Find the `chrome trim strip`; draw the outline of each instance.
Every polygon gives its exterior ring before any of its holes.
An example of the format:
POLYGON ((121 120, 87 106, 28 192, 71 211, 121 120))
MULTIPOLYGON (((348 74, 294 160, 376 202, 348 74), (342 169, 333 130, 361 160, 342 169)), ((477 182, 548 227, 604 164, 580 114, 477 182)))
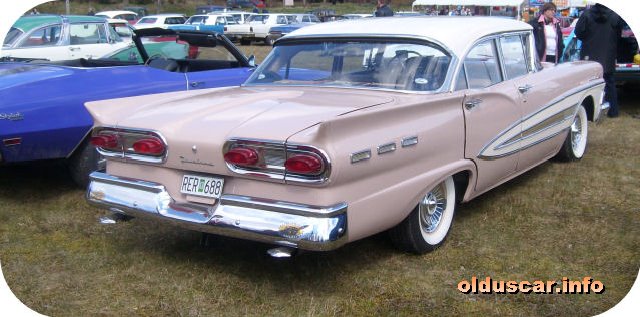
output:
POLYGON ((418 144, 419 140, 417 134, 416 136, 412 136, 403 138, 401 141, 401 145, 403 148, 406 147, 412 146, 418 144))
POLYGON ((116 212, 134 216, 163 220, 188 229, 245 239, 317 251, 334 250, 347 242, 347 204, 343 202, 328 206, 316 206, 236 195, 222 195, 221 199, 212 205, 196 203, 178 203, 170 195, 162 184, 133 179, 124 178, 94 171, 90 176, 90 183, 87 190, 86 199, 90 204, 116 212))
POLYGON ((392 152, 396 150, 397 148, 396 143, 394 142, 390 142, 378 146, 377 149, 377 154, 379 155, 392 152))
POLYGON ((351 153, 350 156, 350 160, 351 164, 353 164, 368 160, 372 157, 372 154, 370 149, 369 149, 351 153))
MULTIPOLYGON (((542 107, 537 111, 517 121, 508 127, 487 143, 480 151, 477 157, 486 160, 490 160, 503 157, 517 153, 552 137, 562 132, 562 131, 555 133, 551 136, 544 137, 542 141, 536 141, 531 144, 525 144, 514 150, 503 153, 492 155, 487 155, 486 152, 490 150, 503 149, 510 145, 514 144, 518 140, 522 141, 531 138, 531 137, 556 126, 555 124, 551 124, 539 132, 524 136, 524 132, 528 131, 551 117, 548 117, 541 121, 522 131, 514 130, 527 121, 539 114, 575 95, 585 91, 604 84, 603 79, 597 82, 593 82, 582 87, 578 87, 568 91, 550 102, 546 105, 542 107), (515 134, 512 137, 496 146, 495 144, 498 140, 511 133, 515 134)), ((575 114, 579 102, 557 112, 553 116, 573 108, 574 111, 571 117, 575 114)), ((562 121, 557 124, 559 124, 566 121, 562 121)))

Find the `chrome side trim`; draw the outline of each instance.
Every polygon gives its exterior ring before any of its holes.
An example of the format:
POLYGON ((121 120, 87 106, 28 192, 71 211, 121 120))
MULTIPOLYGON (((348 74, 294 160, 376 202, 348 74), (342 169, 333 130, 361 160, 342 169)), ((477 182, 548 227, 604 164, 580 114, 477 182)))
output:
POLYGON ((198 231, 316 251, 334 250, 347 242, 347 204, 342 202, 329 206, 316 206, 251 197, 234 195, 222 195, 221 199, 212 205, 196 203, 178 203, 170 195, 162 184, 114 176, 98 172, 90 174, 90 182, 86 195, 87 201, 93 205, 119 213, 135 216, 167 221, 175 225, 198 231))
POLYGON ((519 120, 501 132, 481 149, 477 157, 484 160, 492 160, 514 154, 547 140, 565 131, 571 124, 571 119, 576 113, 581 101, 577 103, 565 106, 562 103, 575 95, 585 91, 604 84, 601 79, 597 82, 592 82, 585 86, 576 88, 569 91, 560 96, 541 108, 537 111, 519 120), (523 144, 518 145, 519 141, 523 144))

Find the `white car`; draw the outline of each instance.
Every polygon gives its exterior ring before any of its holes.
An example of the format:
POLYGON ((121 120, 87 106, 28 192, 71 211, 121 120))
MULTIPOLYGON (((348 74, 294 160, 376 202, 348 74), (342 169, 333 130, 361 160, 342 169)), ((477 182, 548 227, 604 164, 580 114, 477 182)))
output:
POLYGON ((2 48, 1 57, 11 60, 32 59, 38 59, 54 61, 60 60, 100 58, 112 52, 126 47, 129 42, 123 40, 104 18, 92 16, 29 15, 19 18, 10 29, 2 48))
MULTIPOLYGON (((242 40, 248 37, 253 37, 253 28, 248 24, 242 24, 237 21, 233 15, 224 13, 220 14, 216 13, 217 14, 195 15, 192 16, 183 24, 188 25, 213 26, 222 27, 223 33, 226 37, 232 40, 242 40)), ((207 30, 208 28, 199 27, 200 30, 207 30)), ((216 31, 216 29, 208 29, 211 30, 216 31)))
POLYGON ((257 14, 252 17, 249 23, 253 28, 253 32, 254 34, 252 38, 244 38, 241 40, 241 44, 244 45, 250 44, 251 40, 264 41, 268 46, 273 44, 268 36, 271 27, 279 25, 284 25, 289 24, 294 22, 295 20, 294 16, 290 14, 280 14, 274 13, 272 14, 257 14))
POLYGON ((245 24, 249 22, 251 18, 251 17, 255 15, 255 13, 240 11, 229 11, 224 14, 231 15, 241 24, 245 24))
POLYGON ((130 43, 133 41, 133 29, 131 25, 126 20, 122 19, 107 19, 109 25, 120 37, 124 41, 130 43))
POLYGON ((114 11, 104 11, 96 13, 95 16, 111 19, 122 19, 126 20, 131 24, 135 24, 139 18, 139 17, 136 12, 131 11, 121 10, 118 10, 114 11))
POLYGON ((153 15, 145 16, 140 19, 136 23, 133 27, 136 29, 141 29, 157 27, 167 29, 169 25, 184 24, 187 20, 185 16, 180 14, 159 14, 157 15, 153 15))
POLYGON ((316 15, 312 14, 293 14, 291 15, 295 17, 295 22, 293 23, 319 23, 321 22, 319 18, 316 15))

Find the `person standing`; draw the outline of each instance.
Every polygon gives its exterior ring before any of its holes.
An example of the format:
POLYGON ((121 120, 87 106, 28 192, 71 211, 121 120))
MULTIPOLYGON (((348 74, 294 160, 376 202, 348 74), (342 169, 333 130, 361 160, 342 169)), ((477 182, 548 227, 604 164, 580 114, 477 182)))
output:
POLYGON ((377 8, 375 12, 375 17, 389 17, 394 15, 393 11, 392 10, 389 6, 390 0, 377 0, 377 8))
POLYGON ((582 41, 582 46, 580 54, 580 58, 584 60, 590 60, 599 62, 603 68, 603 77, 605 81, 605 100, 609 102, 610 107, 607 113, 608 117, 616 117, 619 115, 617 95, 614 76, 618 41, 621 37, 623 22, 621 18, 614 12, 605 6, 597 3, 584 11, 575 26, 575 34, 578 39, 582 41))
POLYGON ((563 36, 559 25, 560 21, 555 17, 556 9, 556 5, 551 2, 545 2, 541 8, 539 18, 533 18, 529 23, 533 28, 534 39, 536 50, 541 61, 544 61, 552 63, 558 63, 564 49, 563 36))

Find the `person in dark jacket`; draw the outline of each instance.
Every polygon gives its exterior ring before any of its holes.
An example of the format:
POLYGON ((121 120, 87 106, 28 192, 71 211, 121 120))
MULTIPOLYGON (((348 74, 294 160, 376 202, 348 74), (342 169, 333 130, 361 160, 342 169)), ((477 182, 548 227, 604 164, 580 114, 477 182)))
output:
POLYGON ((579 19, 575 27, 575 36, 582 41, 582 46, 580 54, 581 59, 596 61, 602 65, 603 69, 603 77, 605 81, 605 100, 609 102, 610 106, 607 114, 610 118, 619 116, 618 109, 617 95, 614 76, 618 41, 621 37, 622 28, 624 23, 620 17, 606 6, 596 3, 595 5, 585 10, 579 19))
POLYGON ((556 9, 556 5, 551 2, 545 2, 541 8, 539 17, 532 19, 529 23, 533 28, 534 40, 538 56, 542 62, 543 61, 554 63, 558 63, 564 49, 563 37, 560 27, 560 21, 555 17, 556 9))
POLYGON ((378 0, 377 3, 377 8, 375 12, 375 17, 386 17, 393 16, 394 14, 392 10, 389 6, 390 0, 378 0))

